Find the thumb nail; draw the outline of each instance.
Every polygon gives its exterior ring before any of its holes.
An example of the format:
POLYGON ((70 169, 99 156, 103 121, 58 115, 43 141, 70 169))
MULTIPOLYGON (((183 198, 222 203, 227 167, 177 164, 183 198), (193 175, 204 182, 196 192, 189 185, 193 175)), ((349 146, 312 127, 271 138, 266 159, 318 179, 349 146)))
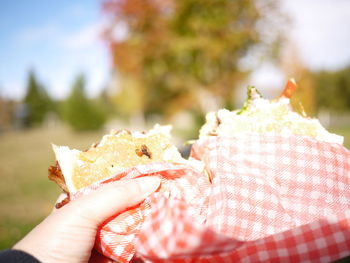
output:
POLYGON ((145 176, 143 177, 142 177, 135 179, 138 184, 139 188, 141 192, 140 195, 141 193, 144 197, 145 198, 157 190, 160 184, 161 180, 159 177, 153 176, 145 176))

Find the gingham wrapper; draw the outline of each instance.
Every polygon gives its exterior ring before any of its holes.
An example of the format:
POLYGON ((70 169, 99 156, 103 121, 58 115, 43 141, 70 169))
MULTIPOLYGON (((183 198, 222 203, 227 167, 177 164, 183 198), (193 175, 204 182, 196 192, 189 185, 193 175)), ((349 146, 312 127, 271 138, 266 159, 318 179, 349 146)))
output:
MULTIPOLYGON (((135 166, 104 181, 96 183, 90 186, 80 190, 72 195, 71 198, 73 200, 93 191, 103 184, 118 180, 132 179, 143 176, 158 176, 162 179, 161 186, 156 195, 166 198, 184 198, 185 202, 193 205, 186 211, 198 219, 203 224, 207 210, 208 198, 209 194, 206 192, 210 190, 210 184, 207 176, 200 173, 198 169, 190 165, 167 163, 153 163, 151 164, 135 166)), ((133 257, 135 253, 135 248, 133 242, 139 231, 152 206, 150 199, 147 199, 136 207, 127 210, 112 217, 100 226, 96 239, 95 247, 101 254, 118 262, 129 262, 133 257)))
POLYGON ((253 134, 244 134, 233 138, 213 137, 198 140, 192 147, 191 157, 204 161, 212 179, 212 183, 208 198, 203 200, 208 202, 206 220, 202 223, 187 211, 190 206, 183 198, 154 198, 149 200, 151 207, 135 242, 136 251, 146 262, 314 262, 329 262, 350 255, 350 152, 341 145, 321 142, 309 137, 253 134))

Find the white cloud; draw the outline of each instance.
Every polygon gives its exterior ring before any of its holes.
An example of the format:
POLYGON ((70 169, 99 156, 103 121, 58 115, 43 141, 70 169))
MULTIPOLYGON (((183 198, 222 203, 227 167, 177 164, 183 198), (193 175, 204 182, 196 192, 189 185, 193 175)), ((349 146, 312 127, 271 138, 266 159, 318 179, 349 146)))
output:
POLYGON ((101 40, 102 25, 99 23, 91 23, 76 31, 71 33, 67 33, 61 38, 60 42, 62 46, 63 47, 69 49, 75 49, 90 48, 100 42, 101 40))
POLYGON ((21 30, 14 36, 14 41, 17 43, 21 43, 24 45, 31 45, 41 43, 56 37, 60 34, 60 30, 58 26, 57 25, 52 23, 52 24, 41 25, 36 27, 28 27, 21 30))
MULTIPOLYGON (((109 61, 107 47, 101 40, 101 33, 103 26, 103 24, 99 22, 86 25, 73 33, 67 34, 61 38, 60 42, 62 50, 67 56, 67 62, 70 66, 62 73, 62 77, 66 79, 66 86, 70 86, 72 81, 77 74, 82 73, 86 75, 88 96, 96 96, 106 84, 108 79, 109 67, 109 61)), ((58 90, 59 86, 55 89, 58 90)))

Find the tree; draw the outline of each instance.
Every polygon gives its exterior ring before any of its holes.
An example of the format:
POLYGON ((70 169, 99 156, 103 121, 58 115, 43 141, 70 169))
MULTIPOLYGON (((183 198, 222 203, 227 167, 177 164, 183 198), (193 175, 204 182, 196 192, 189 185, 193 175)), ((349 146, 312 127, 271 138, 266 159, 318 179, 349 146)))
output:
POLYGON ((87 130, 95 130, 101 128, 104 124, 106 120, 105 113, 101 110, 95 105, 86 97, 84 88, 85 84, 85 79, 83 75, 79 75, 76 79, 73 84, 71 93, 69 97, 63 102, 62 109, 62 118, 74 129, 78 131, 87 130))
POLYGON ((276 21, 272 23, 269 19, 277 14, 276 1, 238 0, 184 0, 180 1, 170 0, 108 0, 104 2, 105 13, 110 17, 110 23, 105 35, 110 47, 115 68, 121 81, 119 95, 128 94, 125 90, 137 90, 136 95, 133 99, 141 102, 136 105, 142 108, 147 114, 160 113, 169 116, 181 109, 198 110, 198 90, 209 90, 214 96, 222 98, 225 106, 232 106, 235 85, 247 75, 248 71, 243 71, 239 66, 240 61, 253 49, 268 47, 272 54, 280 40, 276 35, 271 38, 271 32, 279 32, 276 21), (123 85, 123 79, 132 80, 133 86, 123 85))
POLYGON ((41 84, 37 80, 34 71, 30 71, 28 77, 27 87, 27 91, 23 101, 25 107, 26 115, 27 120, 25 122, 30 126, 41 124, 45 120, 46 115, 49 111, 53 110, 53 103, 49 96, 41 84))
POLYGON ((107 119, 116 115, 118 110, 113 103, 110 95, 107 88, 103 88, 102 90, 92 102, 94 103, 96 107, 98 107, 103 114, 107 119))
POLYGON ((318 109, 322 108, 335 111, 350 111, 350 66, 344 68, 337 71, 328 71, 324 70, 315 73, 315 78, 317 85, 317 93, 316 91, 317 105, 318 109))

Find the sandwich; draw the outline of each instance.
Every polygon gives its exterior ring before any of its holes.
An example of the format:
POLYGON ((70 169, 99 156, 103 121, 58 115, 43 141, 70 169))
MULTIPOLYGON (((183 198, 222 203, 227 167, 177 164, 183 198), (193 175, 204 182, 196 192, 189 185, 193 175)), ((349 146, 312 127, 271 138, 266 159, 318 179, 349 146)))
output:
POLYGON ((327 131, 316 118, 311 118, 306 116, 305 111, 300 114, 293 110, 290 101, 291 96, 297 88, 295 81, 291 78, 288 82, 283 92, 279 98, 274 100, 264 99, 259 91, 253 86, 248 87, 247 92, 247 98, 242 109, 231 111, 225 109, 221 109, 215 112, 210 112, 206 114, 206 122, 201 128, 199 134, 200 138, 208 136, 221 136, 232 137, 244 133, 252 133, 267 134, 265 133, 288 135, 292 134, 295 135, 308 136, 324 142, 343 144, 343 137, 327 131))
POLYGON ((65 193, 70 194, 75 192, 96 182, 105 180, 131 167, 143 164, 148 164, 156 162, 163 162, 182 163, 187 162, 181 155, 177 148, 171 141, 171 126, 162 126, 157 124, 152 129, 147 132, 131 132, 127 130, 112 131, 110 134, 104 135, 102 139, 98 144, 94 144, 86 151, 71 149, 67 146, 59 146, 53 145, 53 149, 56 157, 56 165, 49 167, 49 178, 55 182, 62 188, 65 193))

